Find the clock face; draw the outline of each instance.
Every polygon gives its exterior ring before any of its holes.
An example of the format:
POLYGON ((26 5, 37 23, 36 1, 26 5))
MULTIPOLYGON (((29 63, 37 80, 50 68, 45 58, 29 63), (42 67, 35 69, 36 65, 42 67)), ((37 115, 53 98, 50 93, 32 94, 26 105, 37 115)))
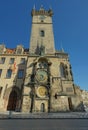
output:
POLYGON ((45 16, 44 15, 40 15, 39 19, 40 17, 40 20, 44 20, 45 18, 45 16))
POLYGON ((46 97, 47 91, 47 90, 44 86, 40 86, 39 88, 38 86, 37 93, 38 97, 44 97, 42 98, 46 97))
POLYGON ((47 82, 47 72, 43 70, 38 70, 36 74, 36 77, 37 81, 41 82, 39 83, 43 83, 47 82))

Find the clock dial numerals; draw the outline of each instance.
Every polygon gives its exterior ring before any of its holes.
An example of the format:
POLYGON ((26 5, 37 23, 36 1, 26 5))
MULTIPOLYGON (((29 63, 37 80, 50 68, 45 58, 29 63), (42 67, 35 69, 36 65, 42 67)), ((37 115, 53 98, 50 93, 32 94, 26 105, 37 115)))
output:
POLYGON ((39 18, 40 20, 44 20, 48 17, 44 15, 40 15, 39 18))
POLYGON ((47 91, 47 89, 45 87, 41 86, 39 88, 38 86, 37 93, 38 97, 44 97, 42 98, 46 97, 47 91))
POLYGON ((47 81, 47 72, 42 70, 38 70, 40 71, 37 71, 36 77, 37 81, 42 83, 47 81))
POLYGON ((40 15, 39 19, 40 17, 40 20, 44 20, 45 18, 45 16, 44 15, 40 15))

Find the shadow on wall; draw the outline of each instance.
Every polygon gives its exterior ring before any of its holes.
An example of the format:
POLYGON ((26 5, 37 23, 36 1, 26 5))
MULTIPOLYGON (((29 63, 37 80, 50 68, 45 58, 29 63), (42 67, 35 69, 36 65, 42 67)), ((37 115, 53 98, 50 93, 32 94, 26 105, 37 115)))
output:
POLYGON ((4 96, 5 106, 7 109, 7 110, 11 111, 9 110, 14 111, 21 111, 23 96, 22 98, 24 84, 24 80, 26 71, 26 66, 27 62, 26 59, 24 64, 21 64, 23 63, 18 64, 14 71, 14 73, 12 69, 12 74, 10 75, 15 75, 14 79, 13 80, 13 86, 10 87, 9 85, 7 89, 6 87, 5 95, 4 96), (16 70, 17 68, 17 72, 16 70))
POLYGON ((84 105, 83 102, 79 102, 81 103, 74 109, 74 111, 78 111, 82 112, 85 111, 84 105))

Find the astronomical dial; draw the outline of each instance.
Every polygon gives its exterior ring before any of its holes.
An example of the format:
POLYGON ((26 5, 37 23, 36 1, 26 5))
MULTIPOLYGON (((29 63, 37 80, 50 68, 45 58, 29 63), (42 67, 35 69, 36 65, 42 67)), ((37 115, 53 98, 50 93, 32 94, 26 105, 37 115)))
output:
POLYGON ((44 86, 40 86, 39 88, 38 86, 37 93, 38 97, 44 97, 42 98, 46 97, 47 91, 47 90, 44 86))
POLYGON ((36 80, 39 82, 43 83, 47 82, 47 77, 48 79, 47 74, 47 72, 43 70, 38 70, 36 74, 36 80))

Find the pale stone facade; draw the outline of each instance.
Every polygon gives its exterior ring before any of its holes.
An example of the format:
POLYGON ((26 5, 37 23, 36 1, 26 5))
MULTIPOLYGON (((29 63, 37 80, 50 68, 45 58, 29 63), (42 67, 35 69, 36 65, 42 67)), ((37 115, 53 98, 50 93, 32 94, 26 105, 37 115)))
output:
POLYGON ((32 28, 30 40, 30 48, 29 50, 25 49, 20 45, 15 49, 6 49, 4 45, 0 45, 0 61, 1 59, 0 66, 0 110, 5 110, 3 111, 10 110, 19 111, 28 113, 33 112, 49 112, 70 111, 84 111, 80 88, 74 85, 72 70, 69 59, 68 54, 63 51, 64 50, 59 51, 55 51, 54 43, 54 39, 52 21, 52 17, 53 13, 51 9, 50 8, 47 12, 41 7, 39 11, 38 11, 34 9, 32 11, 32 28))
POLYGON ((88 91, 84 90, 82 90, 82 97, 85 110, 88 112, 88 91))

